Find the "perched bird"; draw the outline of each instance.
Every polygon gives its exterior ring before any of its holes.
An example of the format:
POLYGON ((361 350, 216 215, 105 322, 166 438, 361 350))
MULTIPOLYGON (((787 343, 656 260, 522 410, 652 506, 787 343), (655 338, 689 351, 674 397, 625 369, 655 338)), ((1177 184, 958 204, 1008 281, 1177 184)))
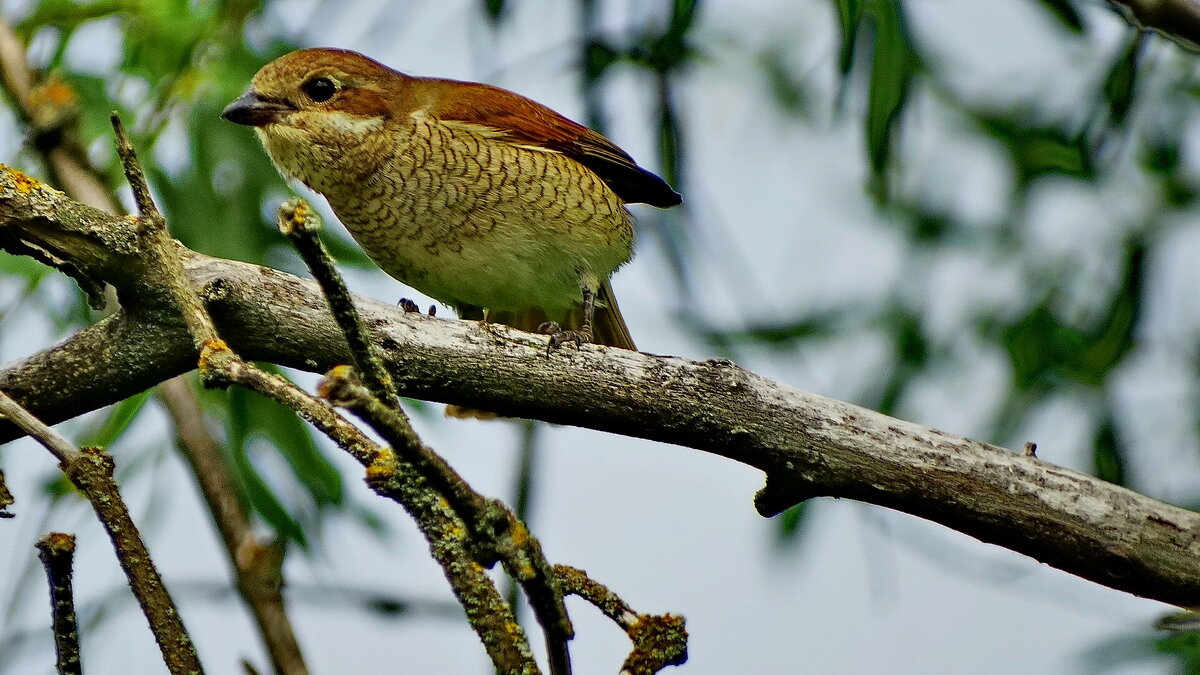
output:
POLYGON ((454 308, 461 318, 480 319, 551 333, 551 348, 567 340, 592 341, 627 349, 635 348, 607 279, 632 257, 633 227, 625 204, 640 202, 663 208, 680 204, 681 196, 605 137, 521 95, 485 84, 408 76, 355 52, 335 49, 307 49, 289 53, 261 68, 246 93, 223 110, 224 119, 253 127, 279 171, 325 196, 334 212, 370 257, 392 277, 454 308))

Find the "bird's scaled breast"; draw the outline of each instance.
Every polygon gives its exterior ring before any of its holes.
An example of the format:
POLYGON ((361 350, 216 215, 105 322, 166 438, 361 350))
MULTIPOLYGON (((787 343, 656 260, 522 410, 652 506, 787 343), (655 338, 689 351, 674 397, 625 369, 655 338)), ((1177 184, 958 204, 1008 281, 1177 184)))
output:
POLYGON ((470 304, 500 310, 540 307, 551 312, 578 303, 580 283, 585 278, 605 278, 631 258, 633 233, 630 216, 617 196, 594 173, 571 158, 549 150, 513 144, 489 129, 416 115, 410 125, 396 132, 393 153, 380 169, 359 183, 325 193, 336 213, 365 250, 387 272, 427 294, 453 305, 470 304))

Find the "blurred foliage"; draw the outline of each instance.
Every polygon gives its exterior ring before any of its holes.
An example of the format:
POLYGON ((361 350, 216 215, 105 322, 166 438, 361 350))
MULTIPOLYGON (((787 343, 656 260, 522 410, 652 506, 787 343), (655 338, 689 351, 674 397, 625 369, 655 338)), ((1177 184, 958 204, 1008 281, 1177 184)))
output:
POLYGON ((1200 631, 1193 630, 1180 632, 1161 639, 1156 642, 1156 646, 1159 651, 1176 656, 1179 660, 1180 672, 1189 675, 1200 675, 1200 631))
MULTIPOLYGON (((1153 66, 1145 55, 1161 39, 1132 28, 1103 68, 1090 96, 1078 100, 1078 115, 1069 116, 1031 104, 982 103, 960 96, 939 59, 926 56, 900 0, 829 0, 831 27, 841 31, 835 60, 838 86, 833 97, 793 76, 774 44, 758 55, 766 90, 783 113, 828 106, 859 120, 869 178, 865 187, 889 222, 907 237, 909 257, 901 269, 925 270, 927 260, 960 252, 983 253, 999 267, 1009 260, 1026 271, 1026 306, 974 312, 960 329, 1006 356, 1011 377, 984 435, 993 442, 1019 447, 1026 439, 1019 435, 1044 404, 1067 391, 1095 404, 1091 413, 1093 471, 1107 480, 1124 484, 1129 475, 1128 420, 1112 407, 1114 379, 1135 352, 1150 269, 1169 214, 1194 207, 1199 184, 1185 166, 1181 119, 1199 112, 1195 68, 1166 69, 1158 62, 1160 84, 1151 95, 1141 82, 1153 66), (1162 194, 1162 207, 1146 221, 1121 224, 1125 234, 1109 257, 1115 278, 1079 293, 1078 266, 1067 260, 1040 261, 1022 241, 1030 196, 1047 180, 1067 180, 1101 189, 1116 176, 1132 171, 1148 183, 1147 194, 1162 194), (925 197, 900 160, 908 106, 915 96, 974 125, 966 130, 1004 152, 1012 181, 1008 207, 990 227, 965 224, 957 215, 925 197), (1137 109, 1154 111, 1133 120, 1137 109)), ((735 352, 759 346, 778 352, 868 331, 885 336, 892 357, 857 396, 859 404, 890 414, 900 414, 917 380, 957 368, 955 348, 933 336, 912 296, 900 290, 880 304, 817 308, 768 323, 726 329, 701 325, 700 332, 714 347, 735 352)), ((1074 0, 1042 0, 1036 3, 1062 31, 1062 40, 1088 40, 1091 29, 1074 0)), ((784 533, 800 531, 791 521, 781 524, 784 533)))

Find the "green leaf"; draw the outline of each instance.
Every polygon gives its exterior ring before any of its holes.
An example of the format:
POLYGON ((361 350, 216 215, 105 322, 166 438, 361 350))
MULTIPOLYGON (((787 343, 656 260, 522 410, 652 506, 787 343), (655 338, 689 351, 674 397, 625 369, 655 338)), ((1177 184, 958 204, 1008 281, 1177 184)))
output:
POLYGON ((483 10, 490 23, 494 26, 499 25, 502 19, 506 9, 506 4, 504 0, 483 0, 483 10))
POLYGON ((26 294, 31 292, 51 273, 51 268, 38 262, 29 256, 11 254, 5 251, 0 251, 0 275, 16 278, 23 278, 27 284, 26 294))
POLYGON ((869 157, 877 193, 886 202, 888 190, 885 175, 894 142, 893 134, 903 111, 912 82, 918 68, 918 60, 910 42, 904 22, 899 0, 874 0, 867 8, 873 20, 873 50, 866 119, 866 138, 869 157))
POLYGON ((757 60, 760 67, 765 75, 772 99, 782 111, 803 118, 809 117, 809 96, 802 83, 795 77, 794 70, 786 60, 786 47, 772 47, 760 53, 757 60))
POLYGON ((1079 14, 1071 0, 1038 0, 1039 4, 1056 18, 1065 27, 1072 32, 1080 32, 1085 28, 1081 15, 1079 14))
POLYGON ((77 2, 73 0, 41 0, 36 3, 34 11, 16 26, 17 33, 27 37, 35 30, 44 26, 54 26, 68 33, 84 23, 114 14, 122 10, 124 4, 115 0, 88 2, 77 2))
POLYGON ((97 446, 106 448, 112 445, 129 427, 133 421, 143 409, 152 392, 151 388, 139 393, 116 404, 109 413, 101 426, 78 442, 82 446, 97 446))
POLYGON ((1134 100, 1139 63, 1146 43, 1145 32, 1136 28, 1131 28, 1131 37, 1117 55, 1106 76, 1103 86, 1103 94, 1109 109, 1110 124, 1115 127, 1123 125, 1134 100))
POLYGON ((1065 175, 1086 179, 1095 178, 1095 172, 1088 149, 1082 134, 1069 132, 1059 127, 1026 123, 1019 115, 1000 116, 984 113, 977 116, 977 120, 985 132, 1003 144, 1007 149, 1014 164, 1014 172, 1019 186, 1026 187, 1039 177, 1047 175, 1065 175))
POLYGON ((787 509, 780 514, 777 532, 777 540, 779 544, 795 541, 803 534, 806 526, 812 519, 807 517, 808 511, 806 507, 809 502, 802 502, 787 509))
POLYGON ((841 40, 838 63, 840 71, 844 79, 848 75, 853 65, 853 59, 862 19, 862 0, 835 0, 841 32, 841 40))
POLYGON ((1160 639, 1154 644, 1158 651, 1179 657, 1181 668, 1180 672, 1190 675, 1200 674, 1200 631, 1186 631, 1160 639))
POLYGON ((1026 315, 1003 331, 1002 342, 1009 354, 1015 386, 1019 389, 1028 389, 1045 384, 1051 374, 1062 376, 1092 387, 1102 386, 1132 348, 1133 338, 1141 311, 1141 299, 1145 275, 1145 244, 1139 238, 1127 243, 1124 271, 1118 286, 1114 290, 1105 312, 1093 326, 1083 329, 1059 320, 1052 309, 1053 293, 1031 308, 1026 315))

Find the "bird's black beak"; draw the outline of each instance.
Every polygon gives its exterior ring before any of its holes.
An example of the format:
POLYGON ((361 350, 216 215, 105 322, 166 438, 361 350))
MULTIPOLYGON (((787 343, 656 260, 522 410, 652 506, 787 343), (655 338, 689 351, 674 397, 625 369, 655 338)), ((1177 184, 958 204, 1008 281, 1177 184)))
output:
POLYGON ((222 113, 222 118, 235 123, 249 126, 260 127, 280 122, 287 113, 293 112, 296 108, 285 102, 262 97, 252 89, 242 96, 229 104, 222 113))

